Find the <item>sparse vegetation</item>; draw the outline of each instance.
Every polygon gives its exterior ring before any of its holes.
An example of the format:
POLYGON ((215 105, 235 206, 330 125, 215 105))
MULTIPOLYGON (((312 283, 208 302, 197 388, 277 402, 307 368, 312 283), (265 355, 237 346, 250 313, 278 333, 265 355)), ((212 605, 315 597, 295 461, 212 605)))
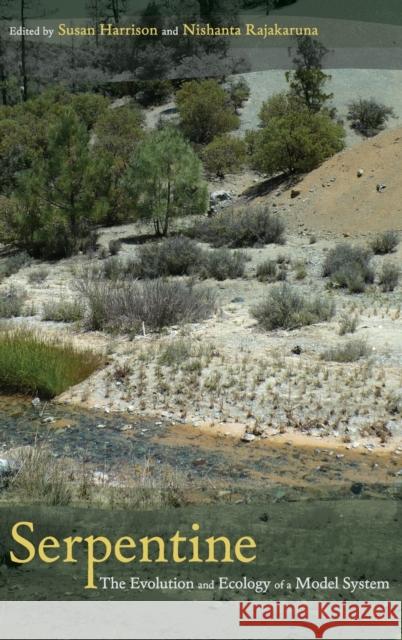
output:
POLYGON ((279 216, 270 212, 266 207, 257 208, 233 211, 228 209, 209 219, 205 219, 194 226, 188 232, 191 236, 209 243, 215 247, 226 246, 230 248, 239 248, 259 246, 272 243, 285 244, 285 225, 279 216))
POLYGON ((264 301, 252 309, 252 314, 262 328, 268 330, 273 330, 281 328, 286 329, 294 329, 319 322, 327 321, 333 316, 335 309, 333 301, 327 297, 319 296, 312 298, 308 298, 297 290, 285 283, 279 285, 275 285, 271 287, 264 301))
POLYGON ((399 243, 399 234, 395 231, 389 230, 377 235, 370 243, 371 248, 374 254, 381 255, 392 253, 397 247, 399 243))
POLYGON ((72 498, 72 484, 69 478, 71 472, 52 453, 50 449, 43 445, 36 445, 22 450, 18 457, 18 471, 12 480, 8 490, 16 494, 25 502, 38 503, 54 506, 64 506, 70 503, 72 498))
POLYGON ((343 243, 338 245, 329 251, 324 262, 323 271, 323 276, 330 278, 332 284, 336 286, 346 288, 352 293, 360 293, 364 291, 367 283, 373 283, 374 279, 374 273, 370 265, 371 257, 371 252, 364 248, 343 243))
POLYGON ((44 334, 38 333, 25 328, 3 330, 0 334, 0 389, 4 391, 16 391, 24 393, 36 393, 45 398, 51 398, 85 379, 99 367, 103 359, 101 355, 90 350, 81 350, 77 348, 70 342, 48 337, 44 334))
POLYGON ((323 360, 344 363, 355 362, 367 356, 369 352, 369 350, 365 341, 360 339, 352 339, 344 344, 326 350, 321 356, 323 360))

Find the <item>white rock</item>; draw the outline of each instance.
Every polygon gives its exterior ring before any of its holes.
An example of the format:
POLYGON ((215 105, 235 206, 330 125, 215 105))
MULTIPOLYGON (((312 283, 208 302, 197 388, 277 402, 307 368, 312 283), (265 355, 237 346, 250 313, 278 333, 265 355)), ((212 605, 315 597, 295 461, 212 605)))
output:
POLYGON ((242 441, 245 442, 251 442, 255 440, 256 436, 250 433, 245 433, 241 438, 242 441))

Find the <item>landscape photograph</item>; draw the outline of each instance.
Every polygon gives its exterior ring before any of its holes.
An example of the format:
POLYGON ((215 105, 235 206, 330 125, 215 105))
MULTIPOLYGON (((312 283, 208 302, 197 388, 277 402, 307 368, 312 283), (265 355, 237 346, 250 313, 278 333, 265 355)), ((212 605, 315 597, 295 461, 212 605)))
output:
POLYGON ((0 499, 2 506, 144 511, 206 507, 216 514, 227 507, 278 506, 285 515, 313 501, 355 513, 375 512, 376 527, 391 520, 402 496, 402 69, 335 65, 333 46, 324 36, 291 36, 272 46, 274 65, 247 43, 216 35, 183 38, 170 34, 177 24, 224 25, 248 22, 307 24, 311 4, 306 0, 149 2, 90 0, 69 8, 76 18, 34 0, 0 0, 0 499), (102 39, 98 26, 155 25, 159 34, 102 39), (12 25, 56 27, 61 22, 72 27, 65 37, 40 38, 9 30, 12 25), (75 36, 84 24, 87 35, 75 36))

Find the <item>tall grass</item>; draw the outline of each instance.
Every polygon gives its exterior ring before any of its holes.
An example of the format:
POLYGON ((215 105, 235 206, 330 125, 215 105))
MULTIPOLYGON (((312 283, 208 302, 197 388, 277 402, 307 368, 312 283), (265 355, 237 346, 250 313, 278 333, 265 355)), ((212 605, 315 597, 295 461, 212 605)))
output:
POLYGON ((52 398, 85 379, 102 364, 102 356, 89 350, 79 350, 67 341, 62 342, 25 328, 0 331, 0 391, 15 391, 25 393, 36 393, 45 398, 52 398))

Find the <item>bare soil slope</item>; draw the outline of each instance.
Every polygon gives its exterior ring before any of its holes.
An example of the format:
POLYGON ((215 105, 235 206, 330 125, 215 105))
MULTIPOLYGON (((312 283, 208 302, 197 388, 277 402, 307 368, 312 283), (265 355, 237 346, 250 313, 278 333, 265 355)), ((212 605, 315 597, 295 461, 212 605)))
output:
POLYGON ((320 232, 341 233, 353 235, 364 235, 391 229, 402 230, 402 128, 387 131, 352 148, 347 149, 327 161, 304 178, 294 188, 301 193, 292 200, 290 189, 275 199, 279 210, 285 213, 291 226, 298 227, 305 227, 309 230, 320 232), (358 170, 363 170, 363 175, 358 176, 358 170), (378 190, 378 184, 384 186, 378 190))

